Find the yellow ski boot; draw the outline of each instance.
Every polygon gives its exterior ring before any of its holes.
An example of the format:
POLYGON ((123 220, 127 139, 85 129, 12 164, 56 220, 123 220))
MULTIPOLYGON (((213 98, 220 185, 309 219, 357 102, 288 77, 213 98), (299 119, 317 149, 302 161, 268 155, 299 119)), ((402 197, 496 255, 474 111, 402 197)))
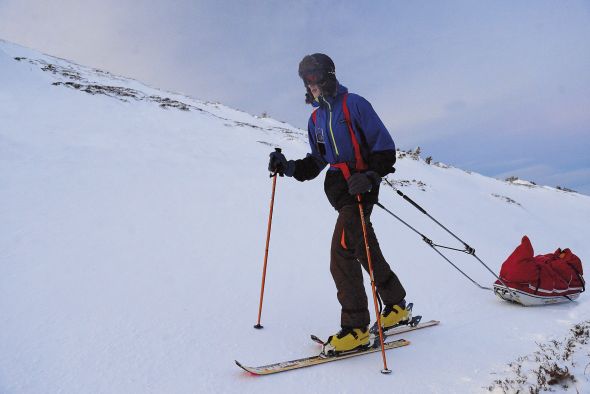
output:
POLYGON ((402 301, 401 303, 393 305, 386 305, 380 317, 381 323, 382 328, 383 326, 383 331, 387 331, 387 330, 399 325, 406 324, 411 320, 411 309, 406 307, 405 301, 402 301))
POLYGON ((371 345, 370 334, 368 328, 342 328, 337 334, 330 336, 324 346, 323 353, 327 356, 333 356, 345 352, 367 348, 371 345))

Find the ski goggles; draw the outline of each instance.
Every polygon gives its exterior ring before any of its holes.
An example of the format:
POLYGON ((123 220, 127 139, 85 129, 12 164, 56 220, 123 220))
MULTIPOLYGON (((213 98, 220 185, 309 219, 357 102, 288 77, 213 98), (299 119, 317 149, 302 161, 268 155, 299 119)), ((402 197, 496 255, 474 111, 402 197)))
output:
POLYGON ((302 72, 300 75, 306 87, 310 85, 322 85, 326 81, 329 73, 335 74, 332 72, 327 72, 322 69, 310 69, 302 72))

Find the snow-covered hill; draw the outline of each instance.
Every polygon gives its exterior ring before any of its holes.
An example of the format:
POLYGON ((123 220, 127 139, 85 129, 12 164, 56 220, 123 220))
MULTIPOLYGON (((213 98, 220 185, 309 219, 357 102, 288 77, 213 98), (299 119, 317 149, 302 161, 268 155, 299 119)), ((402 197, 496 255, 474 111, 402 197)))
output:
MULTIPOLYGON (((372 218, 385 255, 406 286, 417 313, 443 321, 439 327, 403 335, 413 344, 387 353, 392 376, 379 375, 381 360, 378 354, 264 378, 253 378, 234 366, 233 359, 254 365, 314 354, 319 348, 308 339, 311 332, 325 337, 339 329, 339 307, 329 270, 329 245, 336 214, 323 195, 322 178, 304 184, 288 178, 278 178, 263 316, 264 330, 255 330, 271 183, 266 170, 269 151, 280 146, 288 158, 302 158, 307 152, 306 132, 270 118, 260 118, 221 105, 155 89, 136 81, 78 65, 0 40, 0 368, 0 393, 17 393, 374 392, 431 393, 485 393, 495 380, 512 377, 508 364, 539 349, 537 345, 566 338, 574 325, 590 319, 590 302, 584 293, 576 303, 530 308, 511 305, 472 285, 400 223, 377 208, 372 218)), ((431 164, 401 152, 392 182, 477 250, 477 254, 496 271, 526 233, 539 253, 550 253, 558 247, 569 247, 587 263, 589 256, 590 197, 524 182, 506 182, 438 164, 431 164)), ((436 241, 460 247, 455 241, 384 185, 380 202, 436 241)), ((590 392, 588 346, 578 348, 573 386, 581 392, 590 392)), ((489 286, 494 278, 475 260, 461 253, 453 261, 479 282, 489 286)))

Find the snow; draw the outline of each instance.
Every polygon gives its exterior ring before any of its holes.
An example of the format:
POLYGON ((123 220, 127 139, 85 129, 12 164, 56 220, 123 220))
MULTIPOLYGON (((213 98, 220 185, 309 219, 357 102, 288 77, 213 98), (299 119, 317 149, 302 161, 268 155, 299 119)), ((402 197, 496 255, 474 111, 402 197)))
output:
MULTIPOLYGON (((405 286, 418 314, 443 321, 440 326, 403 335, 412 345, 386 353, 392 376, 380 375, 381 355, 376 354, 262 378, 250 376, 234 365, 234 358, 250 366, 312 355, 320 350, 308 334, 326 337, 338 330, 340 310, 329 269, 329 246, 336 215, 323 194, 322 177, 304 184, 288 178, 278 178, 261 330, 255 330, 271 187, 267 169, 268 154, 279 145, 288 158, 302 158, 308 151, 306 132, 270 118, 260 118, 225 106, 151 88, 137 81, 96 70, 0 41, 0 322, 0 393, 50 393, 339 392, 391 391, 409 393, 484 392, 509 363, 538 349, 536 343, 566 337, 572 326, 590 318, 590 302, 584 293, 577 302, 529 309, 510 304, 474 286, 424 244, 419 237, 377 207, 372 218, 385 255, 405 286), (130 89, 132 96, 83 92, 89 84, 130 89), (184 104, 189 110, 161 106, 165 98, 184 104)), ((526 233, 538 254, 569 246, 584 262, 589 258, 590 197, 546 187, 510 183, 405 157, 400 159, 390 180, 431 214, 476 249, 477 255, 496 272, 526 233)), ((456 241, 384 184, 380 202, 436 242, 461 247, 456 241)), ((449 253, 450 258, 482 285, 490 286, 494 279, 473 257, 449 253)), ((581 365, 576 384, 579 392, 590 392, 590 385, 581 365)))

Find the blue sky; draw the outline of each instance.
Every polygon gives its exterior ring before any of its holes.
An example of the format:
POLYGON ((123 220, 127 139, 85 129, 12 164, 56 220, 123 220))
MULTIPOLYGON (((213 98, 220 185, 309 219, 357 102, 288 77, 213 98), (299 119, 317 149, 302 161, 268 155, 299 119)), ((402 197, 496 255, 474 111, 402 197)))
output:
POLYGON ((310 108, 303 103, 303 86, 297 75, 297 64, 306 53, 325 52, 335 60, 338 79, 351 90, 370 100, 402 150, 421 146, 423 153, 446 163, 494 177, 516 176, 552 186, 562 185, 590 195, 590 1, 503 0, 487 1, 376 1, 364 3, 341 1, 158 1, 0 0, 0 37, 55 55, 139 79, 159 87, 179 91, 205 100, 215 100, 257 115, 263 113, 305 128, 310 108))

